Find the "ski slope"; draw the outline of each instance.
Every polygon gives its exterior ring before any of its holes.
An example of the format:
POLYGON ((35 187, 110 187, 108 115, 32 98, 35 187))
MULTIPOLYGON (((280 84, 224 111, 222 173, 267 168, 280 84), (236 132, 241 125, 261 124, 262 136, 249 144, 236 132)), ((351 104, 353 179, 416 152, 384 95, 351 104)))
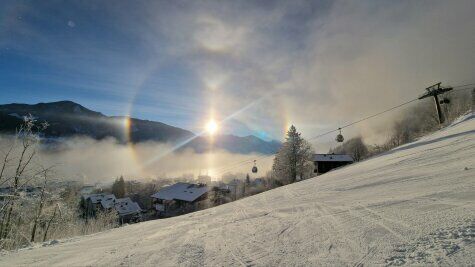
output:
POLYGON ((475 113, 458 121, 451 126, 419 140, 388 152, 381 156, 307 180, 214 208, 178 217, 135 224, 93 235, 65 240, 55 244, 0 255, 0 266, 32 265, 57 266, 114 266, 118 265, 175 266, 195 266, 199 265, 222 266, 329 265, 348 266, 417 264, 426 265, 473 265, 475 260, 475 113))

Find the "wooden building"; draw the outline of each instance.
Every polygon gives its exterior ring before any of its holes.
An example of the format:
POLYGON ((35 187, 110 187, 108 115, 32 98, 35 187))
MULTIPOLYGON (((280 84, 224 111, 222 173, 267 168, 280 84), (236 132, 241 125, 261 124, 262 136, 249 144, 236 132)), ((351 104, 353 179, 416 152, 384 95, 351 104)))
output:
POLYGON ((201 209, 204 204, 202 203, 207 199, 209 188, 204 184, 193 184, 180 182, 163 188, 161 190, 151 196, 152 200, 152 205, 158 216, 165 217, 173 216, 195 211, 201 209))
POLYGON ((354 162, 353 158, 349 155, 343 154, 314 154, 313 157, 313 161, 315 166, 314 171, 317 175, 319 175, 327 172, 333 169, 341 167, 350 164, 354 162))

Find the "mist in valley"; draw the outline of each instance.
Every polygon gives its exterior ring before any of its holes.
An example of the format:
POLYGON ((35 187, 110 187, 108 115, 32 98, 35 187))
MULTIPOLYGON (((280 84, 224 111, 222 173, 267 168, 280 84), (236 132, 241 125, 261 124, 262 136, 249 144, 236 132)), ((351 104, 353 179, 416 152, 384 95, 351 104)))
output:
MULTIPOLYGON (((118 143, 115 139, 109 138, 102 140, 96 140, 84 137, 74 137, 61 140, 53 144, 49 143, 43 144, 37 147, 37 153, 34 164, 46 167, 52 166, 56 177, 65 180, 74 180, 86 183, 102 182, 106 183, 111 182, 119 176, 123 176, 127 179, 141 180, 145 179, 178 178, 182 177, 186 178, 195 177, 199 175, 210 175, 213 179, 218 180, 226 173, 250 173, 252 162, 241 166, 232 166, 235 162, 251 161, 255 158, 263 157, 259 154, 236 154, 221 150, 214 150, 204 153, 196 153, 191 149, 173 151, 173 145, 154 142, 148 142, 126 145, 118 143), (229 167, 234 167, 228 171, 229 167)), ((0 135, 0 147, 4 152, 15 142, 12 136, 0 135)), ((272 159, 258 161, 263 170, 270 169, 272 159)))

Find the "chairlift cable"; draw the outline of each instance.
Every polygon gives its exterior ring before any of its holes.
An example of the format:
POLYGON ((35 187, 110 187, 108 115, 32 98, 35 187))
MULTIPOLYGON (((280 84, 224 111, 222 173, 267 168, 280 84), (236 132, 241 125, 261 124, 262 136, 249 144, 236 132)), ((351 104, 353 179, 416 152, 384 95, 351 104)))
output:
MULTIPOLYGON (((381 115, 409 104, 418 100, 419 100, 418 96, 417 98, 407 101, 380 112, 374 114, 363 118, 353 122, 347 124, 337 129, 331 130, 307 139, 307 141, 312 141, 332 133, 339 131, 341 132, 341 129, 349 127, 364 121, 381 115)), ((251 162, 256 161, 256 159, 250 159, 251 160, 245 160, 235 164, 227 165, 233 167, 227 168, 221 168, 221 171, 216 174, 221 175, 229 171, 237 168, 251 162)), ((470 83, 472 84, 468 84, 453 86, 454 90, 453 91, 465 90, 470 89, 475 89, 475 88, 460 88, 461 87, 475 85, 475 83, 470 83), (460 89, 454 89, 459 87, 460 89)), ((258 158, 257 159, 258 160, 271 157, 276 155, 277 153, 268 155, 264 155, 258 158)))

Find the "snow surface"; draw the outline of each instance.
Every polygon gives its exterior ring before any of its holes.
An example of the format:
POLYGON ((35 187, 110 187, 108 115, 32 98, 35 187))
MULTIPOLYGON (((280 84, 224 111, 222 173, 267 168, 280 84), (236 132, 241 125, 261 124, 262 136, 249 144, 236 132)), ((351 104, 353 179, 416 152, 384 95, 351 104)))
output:
POLYGON ((6 253, 0 257, 0 266, 28 265, 95 266, 137 265, 158 266, 180 265, 185 266, 208 265, 214 266, 267 265, 319 265, 346 266, 415 264, 422 265, 473 265, 475 260, 475 121, 473 114, 455 125, 369 160, 351 165, 320 176, 214 208, 174 218, 144 222, 88 236, 75 238, 15 252, 6 253))

